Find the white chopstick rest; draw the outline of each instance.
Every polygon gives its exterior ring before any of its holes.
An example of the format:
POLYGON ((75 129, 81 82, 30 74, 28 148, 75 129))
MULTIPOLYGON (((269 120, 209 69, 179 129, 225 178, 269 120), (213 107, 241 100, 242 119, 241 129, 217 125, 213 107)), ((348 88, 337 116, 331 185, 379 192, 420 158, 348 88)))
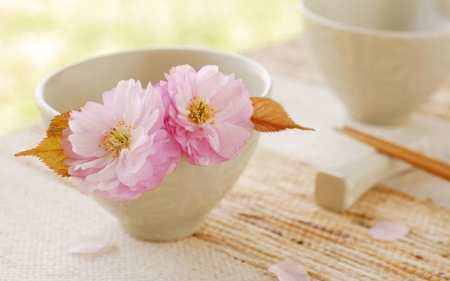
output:
MULTIPOLYGON (((373 186, 384 179, 411 167, 411 165, 383 154, 379 153, 375 151, 353 162, 334 168, 324 168, 320 169, 316 177, 315 188, 315 198, 318 205, 333 211, 344 211, 356 201, 362 195, 373 186)), ((425 153, 426 148, 426 143, 424 138, 415 141, 408 147, 419 152, 425 153)))

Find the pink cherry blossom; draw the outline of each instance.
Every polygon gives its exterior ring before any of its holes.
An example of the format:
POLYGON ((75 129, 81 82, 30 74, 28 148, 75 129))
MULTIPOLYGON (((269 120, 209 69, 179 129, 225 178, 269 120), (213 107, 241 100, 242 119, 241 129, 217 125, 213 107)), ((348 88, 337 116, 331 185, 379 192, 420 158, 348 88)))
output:
POLYGON ((71 242, 69 248, 69 252, 75 254, 98 254, 112 250, 116 249, 116 245, 112 242, 101 236, 90 236, 88 237, 84 237, 77 240, 71 242))
POLYGON ((220 72, 217 66, 203 66, 197 73, 190 65, 182 65, 172 68, 166 76, 167 81, 159 84, 166 107, 166 124, 167 128, 181 146, 183 156, 189 163, 204 166, 211 162, 220 163, 235 158, 250 138, 253 128, 253 124, 250 119, 253 113, 253 109, 249 94, 242 81, 234 79, 234 74, 226 75, 220 72))
POLYGON ((83 193, 97 192, 100 196, 117 201, 126 201, 135 199, 144 193, 157 187, 165 176, 173 172, 181 156, 180 148, 164 128, 164 121, 165 111, 159 90, 155 88, 150 84, 146 90, 142 88, 140 82, 130 81, 120 81, 117 87, 103 93, 103 104, 89 102, 79 111, 72 111, 70 115, 69 126, 63 133, 62 147, 67 158, 65 163, 69 166, 69 173, 83 193))
POLYGON ((368 230, 368 233, 374 240, 390 242, 401 240, 407 236, 410 230, 406 225, 401 224, 390 221, 380 221, 368 230))
POLYGON ((300 264, 288 259, 281 262, 272 265, 268 268, 269 272, 270 272, 278 276, 279 281, 311 281, 310 277, 304 267, 300 264))

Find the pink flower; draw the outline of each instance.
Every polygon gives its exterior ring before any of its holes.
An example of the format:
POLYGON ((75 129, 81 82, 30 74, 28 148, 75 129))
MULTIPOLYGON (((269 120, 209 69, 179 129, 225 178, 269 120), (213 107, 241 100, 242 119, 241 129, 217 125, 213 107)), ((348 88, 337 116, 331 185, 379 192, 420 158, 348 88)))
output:
POLYGON ((161 82, 160 86, 166 107, 166 126, 181 147, 183 156, 189 163, 204 166, 208 165, 210 161, 220 163, 235 158, 250 138, 253 128, 253 124, 250 119, 253 113, 253 109, 249 94, 241 80, 234 80, 234 74, 225 75, 219 71, 217 66, 205 66, 197 72, 189 65, 183 65, 172 68, 166 76, 167 82, 161 82))
POLYGON ((298 263, 288 259, 281 262, 272 265, 268 268, 269 272, 273 273, 278 276, 279 281, 311 281, 310 277, 308 273, 302 265, 298 263))
POLYGON ((103 93, 103 104, 89 102, 79 111, 70 112, 69 127, 63 133, 62 145, 67 158, 65 163, 70 166, 69 173, 76 182, 83 193, 97 192, 102 197, 118 201, 126 201, 135 199, 144 193, 157 187, 165 176, 173 172, 181 155, 179 147, 164 128, 164 121, 165 111, 159 90, 154 88, 150 83, 146 91, 142 88, 140 82, 130 81, 120 81, 115 89, 103 93))
POLYGON ((410 231, 410 230, 407 226, 397 223, 390 221, 381 221, 368 230, 368 234, 375 240, 382 241, 388 241, 390 242, 400 240, 406 237, 410 231))

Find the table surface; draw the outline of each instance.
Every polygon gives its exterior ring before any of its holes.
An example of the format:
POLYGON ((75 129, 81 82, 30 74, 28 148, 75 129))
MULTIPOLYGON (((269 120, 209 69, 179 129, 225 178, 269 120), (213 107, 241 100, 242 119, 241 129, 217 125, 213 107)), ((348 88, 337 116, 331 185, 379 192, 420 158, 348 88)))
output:
MULTIPOLYGON (((272 98, 283 104, 294 120, 301 125, 315 128, 317 132, 287 131, 282 133, 262 135, 260 145, 318 167, 338 165, 352 161, 373 152, 372 148, 335 132, 333 128, 338 125, 349 124, 376 135, 395 142, 422 137, 426 138, 429 144, 429 155, 450 163, 450 119, 446 111, 437 105, 450 101, 450 92, 444 87, 427 104, 423 106, 403 125, 392 127, 372 126, 358 123, 348 119, 340 102, 326 86, 309 55, 303 39, 298 38, 282 45, 254 52, 248 55, 267 67, 272 75, 274 84, 272 98)), ((77 266, 89 261, 70 257, 68 253, 63 258, 47 247, 54 244, 63 249, 70 239, 116 227, 112 218, 108 218, 108 223, 98 227, 80 224, 78 233, 64 233, 67 237, 58 242, 58 237, 63 237, 63 233, 58 234, 58 224, 54 224, 56 234, 51 239, 47 231, 39 231, 43 218, 33 218, 41 212, 21 212, 19 208, 25 208, 34 202, 25 202, 5 204, 14 208, 11 216, 4 214, 0 217, 0 237, 2 237, 0 256, 0 280, 7 280, 13 276, 20 276, 19 280, 104 280, 110 280, 101 268, 88 268, 80 272, 76 271, 77 266), (104 277, 96 279, 92 272, 97 272, 104 277), (70 272, 63 270, 70 267, 70 272), (13 232, 18 234, 11 238, 13 232)), ((154 257, 147 257, 155 268, 149 275, 133 276, 115 272, 116 276, 120 276, 142 280, 169 280, 277 280, 262 270, 236 260, 222 253, 201 245, 201 241, 194 239, 188 239, 175 243, 153 244, 151 251, 155 251, 154 257), (158 253, 163 253, 166 258, 158 259, 158 253), (239 272, 246 271, 245 277, 239 272), (207 260, 204 256, 212 257, 207 260)), ((28 184, 31 179, 33 183, 49 186, 49 191, 65 183, 51 173, 36 159, 13 158, 14 153, 35 146, 44 134, 43 126, 37 125, 28 129, 5 136, 0 140, 0 182, 3 190, 20 185, 28 184)), ((450 207, 450 183, 420 170, 414 170, 383 181, 382 185, 403 191, 417 197, 430 199, 434 204, 450 207)), ((122 237, 123 233, 111 237, 138 251, 145 243, 122 237)), ((116 261, 107 256, 105 261, 94 260, 95 265, 112 267, 117 266, 116 261)), ((31 192, 23 197, 36 196, 39 202, 44 202, 49 194, 37 195, 31 192)), ((62 223, 64 219, 55 214, 45 214, 51 219, 62 223)), ((86 200, 83 196, 73 200, 86 200)), ((1 213, 9 211, 0 207, 1 213)))

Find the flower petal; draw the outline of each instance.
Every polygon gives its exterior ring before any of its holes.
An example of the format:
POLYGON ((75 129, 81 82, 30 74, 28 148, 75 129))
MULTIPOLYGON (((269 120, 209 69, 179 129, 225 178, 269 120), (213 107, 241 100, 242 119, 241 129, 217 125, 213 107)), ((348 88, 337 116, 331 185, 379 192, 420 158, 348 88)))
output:
POLYGON ((278 276, 279 281, 311 281, 310 277, 307 272, 302 265, 291 260, 286 260, 273 265, 268 268, 269 272, 273 273, 278 276))
POLYGON ((88 175, 85 178, 86 181, 94 183, 99 183, 103 181, 109 181, 113 180, 117 177, 115 173, 118 161, 115 160, 107 162, 106 166, 99 170, 97 168, 96 172, 88 175))
MULTIPOLYGON (((114 96, 112 103, 112 109, 113 109, 116 116, 116 118, 120 118, 116 121, 122 121, 124 112, 127 105, 130 92, 132 92, 134 87, 136 83, 133 79, 131 79, 127 81, 124 80, 120 81, 115 89, 114 96)), ((139 82, 139 86, 140 88, 140 84, 139 82)))
POLYGON ((72 131, 77 132, 89 131, 92 132, 97 131, 101 133, 107 128, 111 126, 112 122, 113 112, 108 108, 101 104, 96 103, 92 102, 88 102, 82 107, 80 111, 72 111, 70 115, 70 123, 72 131), (75 120, 78 122, 71 122, 75 120))
POLYGON ((370 229, 369 228, 368 233, 374 240, 383 241, 396 241, 402 239, 407 236, 409 232, 409 228, 407 226, 393 222, 389 221, 381 221, 375 225, 370 229))
POLYGON ((122 184, 132 187, 133 186, 138 185, 139 181, 146 180, 153 175, 153 167, 141 157, 133 159, 141 155, 131 155, 127 150, 121 155, 121 159, 118 162, 115 173, 122 184))
POLYGON ((239 151, 239 148, 244 146, 251 137, 251 133, 243 127, 234 125, 229 123, 221 123, 214 126, 220 141, 220 146, 218 150, 214 150, 219 156, 230 159, 234 159, 239 151))
POLYGON ((102 136, 98 134, 92 133, 91 134, 85 133, 84 134, 80 133, 74 133, 67 138, 72 143, 72 151, 77 154, 81 156, 88 157, 93 157, 91 156, 99 157, 103 156, 105 153, 104 149, 100 145, 102 136))
POLYGON ((77 240, 70 243, 69 250, 70 253, 79 254, 94 254, 102 252, 109 249, 110 250, 116 248, 114 243, 111 242, 102 237, 94 236, 90 237, 85 237, 77 240))
MULTIPOLYGON (((201 68, 195 77, 195 83, 197 91, 197 95, 201 97, 204 100, 209 103, 211 98, 215 96, 222 89, 226 86, 228 81, 228 77, 223 74, 224 73, 218 72, 217 66, 211 68, 211 69, 204 71, 208 66, 201 68)), ((227 95, 227 93, 224 94, 227 95)))
POLYGON ((130 190, 130 187, 122 184, 119 184, 117 187, 111 190, 104 191, 96 190, 96 193, 103 197, 103 198, 121 202, 133 200, 137 198, 141 195, 146 191, 148 190, 146 187, 142 186, 138 186, 134 191, 130 190))

